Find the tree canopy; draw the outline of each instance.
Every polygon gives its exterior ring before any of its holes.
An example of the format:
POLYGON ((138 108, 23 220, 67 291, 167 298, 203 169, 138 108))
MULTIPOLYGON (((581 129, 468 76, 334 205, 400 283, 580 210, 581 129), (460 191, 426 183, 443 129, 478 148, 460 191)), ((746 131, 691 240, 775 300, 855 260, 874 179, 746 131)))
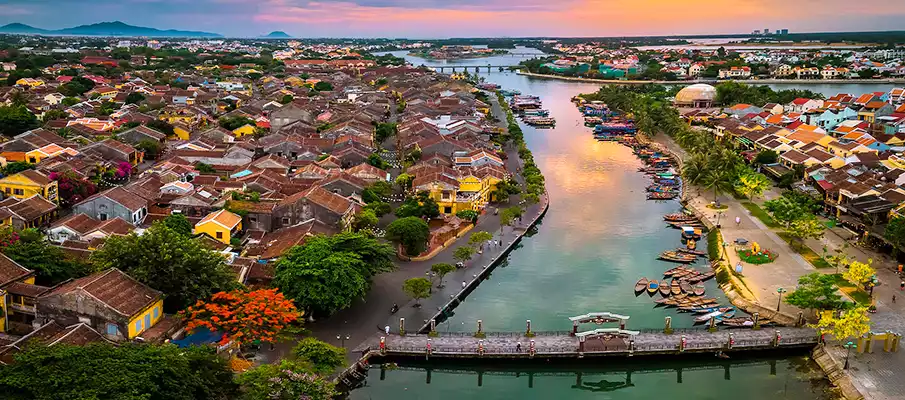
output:
POLYGON ((443 279, 447 274, 452 272, 456 270, 455 266, 447 263, 436 263, 431 266, 431 272, 437 275, 439 281, 438 283, 438 287, 443 287, 443 279))
POLYGON ((80 346, 60 344, 52 346, 31 346, 16 355, 16 362, 0 368, 0 390, 5 399, 20 400, 91 399, 127 400, 142 399, 203 400, 223 400, 237 396, 237 386, 233 381, 233 374, 224 358, 218 357, 212 348, 206 347, 179 348, 171 345, 131 344, 125 343, 119 346, 104 344, 91 344, 80 346))
POLYGON ((899 217, 895 217, 890 220, 885 229, 884 236, 892 245, 894 255, 898 255, 902 248, 905 247, 905 218, 899 217))
POLYGON ((40 285, 51 286, 71 278, 78 278, 89 274, 94 271, 93 267, 89 264, 74 260, 69 260, 59 247, 50 245, 41 233, 32 229, 27 230, 21 235, 12 232, 10 227, 2 235, 10 244, 4 247, 2 251, 6 256, 24 267, 36 271, 36 283, 40 285))
POLYGON ((386 237, 393 242, 404 247, 406 254, 411 255, 417 255, 424 251, 426 248, 430 233, 428 224, 420 218, 414 216, 410 216, 394 220, 387 228, 386 233, 386 237))
POLYGON ((331 400, 338 394, 332 381, 311 372, 306 363, 287 360, 283 360, 278 364, 272 364, 266 363, 252 369, 238 376, 237 381, 242 385, 243 391, 240 399, 247 400, 297 400, 301 399, 318 400, 331 400))
POLYGON ((329 374, 335 371, 339 367, 345 365, 346 359, 346 349, 337 347, 312 337, 307 337, 299 341, 292 351, 294 356, 300 361, 308 362, 311 368, 316 372, 324 374, 329 374))
POLYGON ((35 128, 39 127, 39 122, 36 116, 32 113, 23 105, 15 105, 11 106, 0 106, 0 134, 11 137, 35 128))
POLYGON ((812 273, 800 277, 798 281, 798 287, 786 297, 785 301, 789 304, 804 309, 831 310, 842 308, 844 304, 836 286, 836 279, 831 275, 827 275, 819 273, 812 273))
POLYGON ((193 229, 193 225, 182 213, 178 213, 169 215, 162 220, 161 219, 161 223, 174 231, 183 235, 188 236, 192 235, 193 229))
POLYGON ((208 300, 200 300, 179 314, 188 321, 185 329, 190 331, 199 327, 204 327, 224 334, 220 344, 225 344, 231 341, 247 344, 257 341, 273 343, 284 329, 297 322, 301 317, 294 304, 274 289, 262 289, 248 292, 243 290, 216 293, 208 300))
POLYGON ((92 262, 102 269, 116 267, 143 283, 166 294, 164 307, 167 312, 175 312, 194 304, 197 300, 208 298, 215 293, 230 290, 236 286, 235 275, 225 263, 225 258, 218 253, 205 247, 199 240, 188 237, 158 221, 141 235, 133 234, 121 237, 115 235, 108 238, 104 246, 93 254, 91 258, 92 262))
POLYGON ((370 286, 370 279, 378 273, 392 270, 394 266, 391 259, 393 252, 391 248, 364 234, 344 232, 333 236, 317 236, 307 239, 304 245, 292 247, 277 263, 273 284, 288 297, 294 300, 299 308, 311 310, 320 315, 328 315, 348 307, 354 299, 363 297, 370 286))
POLYGON ((420 307, 420 300, 429 296, 432 284, 427 278, 419 277, 407 279, 403 284, 403 291, 416 301, 415 307, 420 307))

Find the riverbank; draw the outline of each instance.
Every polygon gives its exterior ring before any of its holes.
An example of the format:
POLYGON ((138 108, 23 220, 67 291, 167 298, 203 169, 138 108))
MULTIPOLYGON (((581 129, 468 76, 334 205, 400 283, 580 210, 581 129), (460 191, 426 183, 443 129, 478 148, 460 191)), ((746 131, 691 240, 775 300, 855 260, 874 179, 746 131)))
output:
POLYGON ((575 82, 620 85, 637 85, 650 84, 673 85, 688 85, 700 83, 713 84, 724 82, 735 82, 756 85, 779 84, 796 84, 807 85, 830 84, 896 84, 905 83, 905 78, 867 79, 849 79, 829 80, 815 79, 811 80, 787 79, 728 79, 724 80, 708 79, 703 79, 679 81, 630 80, 613 80, 577 77, 570 77, 528 72, 520 69, 515 72, 520 75, 536 78, 569 81, 575 82))

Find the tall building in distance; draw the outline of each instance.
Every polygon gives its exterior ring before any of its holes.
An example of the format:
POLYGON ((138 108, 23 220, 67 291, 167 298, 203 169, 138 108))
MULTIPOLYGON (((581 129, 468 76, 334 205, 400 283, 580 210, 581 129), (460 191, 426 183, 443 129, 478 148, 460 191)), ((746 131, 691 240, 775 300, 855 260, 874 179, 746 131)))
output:
POLYGON ((755 30, 751 33, 754 35, 760 35, 760 30, 755 30))
POLYGON ((789 31, 788 29, 779 29, 781 30, 777 30, 777 34, 780 35, 788 35, 789 31))
POLYGON ((763 31, 763 34, 766 35, 770 35, 770 30, 769 28, 765 28, 763 31))

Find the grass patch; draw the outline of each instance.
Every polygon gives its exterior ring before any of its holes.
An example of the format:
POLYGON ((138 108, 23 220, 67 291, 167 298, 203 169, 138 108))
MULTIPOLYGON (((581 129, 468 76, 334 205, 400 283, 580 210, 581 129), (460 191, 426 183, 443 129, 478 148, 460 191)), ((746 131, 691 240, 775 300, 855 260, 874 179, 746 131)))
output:
POLYGON ((840 291, 841 291, 851 298, 860 305, 869 306, 873 303, 868 293, 849 281, 843 278, 842 273, 837 273, 835 274, 829 274, 835 279, 834 283, 838 286, 840 291))
POLYGON ((712 204, 707 204, 705 207, 709 209, 716 210, 724 210, 728 209, 728 205, 724 204, 721 204, 718 208, 716 205, 712 204))
POLYGON ((768 227, 773 229, 781 227, 768 213, 756 204, 751 202, 742 202, 742 204, 749 212, 760 220, 768 227))
POLYGON ((713 229, 707 233, 708 256, 711 261, 719 259, 720 255, 721 237, 719 229, 713 229))
POLYGON ((791 248, 799 254, 807 261, 817 269, 821 269, 834 268, 831 264, 808 247, 804 245, 792 245, 793 238, 788 232, 777 232, 777 235, 790 245, 791 248))

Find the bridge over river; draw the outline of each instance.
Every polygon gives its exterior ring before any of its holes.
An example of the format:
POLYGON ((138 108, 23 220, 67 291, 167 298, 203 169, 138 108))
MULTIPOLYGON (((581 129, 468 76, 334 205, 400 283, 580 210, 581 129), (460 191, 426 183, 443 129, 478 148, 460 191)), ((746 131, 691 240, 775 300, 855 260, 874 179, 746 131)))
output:
POLYGON ((505 332, 416 334, 382 336, 356 349, 366 354, 370 351, 386 357, 519 359, 542 358, 576 358, 610 356, 635 356, 680 355, 684 353, 698 353, 733 352, 791 348, 810 348, 817 344, 820 338, 816 330, 809 328, 784 327, 770 328, 765 327, 760 329, 710 330, 705 328, 677 329, 668 334, 660 330, 630 331, 617 328, 606 328, 583 332, 531 332, 529 336, 524 332, 505 332))

